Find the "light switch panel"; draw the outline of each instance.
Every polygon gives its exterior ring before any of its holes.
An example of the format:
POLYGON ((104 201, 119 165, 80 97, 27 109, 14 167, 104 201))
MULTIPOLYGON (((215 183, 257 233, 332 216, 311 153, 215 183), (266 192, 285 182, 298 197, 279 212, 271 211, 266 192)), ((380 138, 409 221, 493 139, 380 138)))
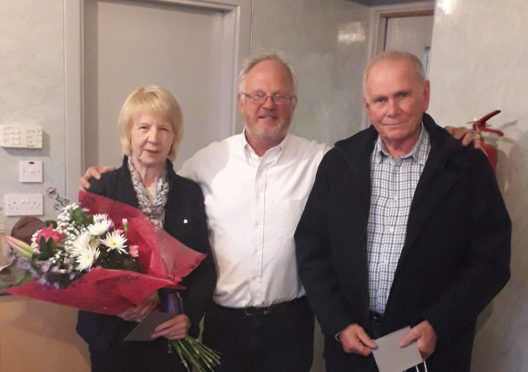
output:
POLYGON ((4 125, 0 125, 0 146, 4 147, 21 148, 36 148, 34 149, 42 148, 42 128, 37 125, 30 126, 24 125, 2 124, 4 125))

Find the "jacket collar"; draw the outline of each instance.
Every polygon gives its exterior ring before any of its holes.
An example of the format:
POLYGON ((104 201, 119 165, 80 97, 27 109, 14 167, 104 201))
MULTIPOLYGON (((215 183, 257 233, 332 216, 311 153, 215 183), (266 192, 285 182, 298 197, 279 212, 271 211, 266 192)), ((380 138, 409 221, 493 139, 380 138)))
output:
MULTIPOLYGON (((422 119, 423 125, 429 134, 431 143, 431 151, 427 163, 427 167, 431 167, 436 170, 441 169, 450 156, 460 148, 459 143, 448 134, 444 129, 437 125, 430 115, 424 113, 422 119)), ((365 160, 369 160, 379 134, 372 125, 366 129, 349 138, 339 141, 335 145, 336 150, 356 169, 358 166, 358 159, 360 159, 360 168, 364 166, 365 160)), ((459 168, 466 168, 470 164, 459 156, 453 159, 459 168)), ((369 170, 371 164, 367 164, 369 170)))

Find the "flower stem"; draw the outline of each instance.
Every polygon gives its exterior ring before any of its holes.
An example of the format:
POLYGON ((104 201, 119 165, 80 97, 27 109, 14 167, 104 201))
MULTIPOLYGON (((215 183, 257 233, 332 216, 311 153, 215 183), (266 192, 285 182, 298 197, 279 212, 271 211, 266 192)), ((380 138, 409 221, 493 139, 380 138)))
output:
POLYGON ((170 344, 178 355, 183 365, 184 365, 188 372, 213 372, 213 368, 220 364, 220 357, 217 352, 204 345, 198 340, 190 336, 186 336, 185 338, 177 340, 170 341, 170 344))

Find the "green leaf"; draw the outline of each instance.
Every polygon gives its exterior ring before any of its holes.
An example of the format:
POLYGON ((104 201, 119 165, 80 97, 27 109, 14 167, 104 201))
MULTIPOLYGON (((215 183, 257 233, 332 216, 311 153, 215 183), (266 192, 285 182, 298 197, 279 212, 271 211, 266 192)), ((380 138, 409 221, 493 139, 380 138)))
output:
POLYGON ((58 225, 56 221, 52 220, 45 220, 44 222, 46 227, 53 226, 54 229, 56 229, 58 225))
POLYGON ((88 222, 89 224, 89 219, 83 211, 82 209, 78 208, 76 208, 71 212, 71 216, 76 225, 80 225, 85 226, 88 222))
POLYGON ((55 246, 53 241, 54 240, 50 238, 46 243, 46 240, 42 236, 39 242, 40 249, 40 253, 36 256, 37 260, 41 261, 46 260, 50 258, 54 255, 55 250, 55 246))

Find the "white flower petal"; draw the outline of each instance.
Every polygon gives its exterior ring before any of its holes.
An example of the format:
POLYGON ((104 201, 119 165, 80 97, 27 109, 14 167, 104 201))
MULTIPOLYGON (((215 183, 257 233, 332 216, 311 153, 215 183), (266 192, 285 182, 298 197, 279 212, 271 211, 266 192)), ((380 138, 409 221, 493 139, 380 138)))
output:
POLYGON ((126 245, 127 241, 125 236, 118 232, 114 231, 112 232, 107 234, 105 238, 106 239, 104 239, 100 241, 107 247, 108 247, 109 252, 111 250, 116 250, 120 253, 126 253, 126 245))
POLYGON ((100 236, 108 232, 108 231, 111 227, 113 223, 110 219, 108 219, 107 215, 103 215, 99 214, 94 216, 94 223, 88 226, 87 228, 89 233, 94 236, 100 236))
POLYGON ((87 249, 82 250, 76 258, 77 264, 78 262, 77 269, 81 271, 88 270, 90 269, 97 259, 99 255, 99 251, 96 247, 88 246, 87 249))

